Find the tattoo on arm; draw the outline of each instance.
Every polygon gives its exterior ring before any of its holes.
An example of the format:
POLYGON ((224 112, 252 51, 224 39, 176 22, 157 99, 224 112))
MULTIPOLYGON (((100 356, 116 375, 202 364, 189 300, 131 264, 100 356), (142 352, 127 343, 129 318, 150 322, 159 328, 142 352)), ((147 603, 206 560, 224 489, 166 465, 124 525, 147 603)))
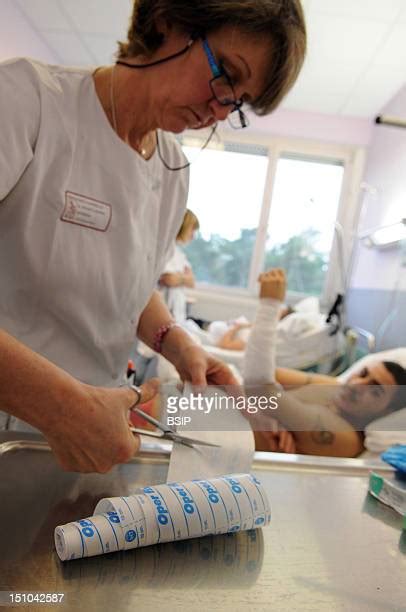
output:
POLYGON ((316 444, 325 445, 331 445, 334 441, 335 437, 333 433, 329 431, 312 431, 311 434, 312 441, 316 443, 316 444))

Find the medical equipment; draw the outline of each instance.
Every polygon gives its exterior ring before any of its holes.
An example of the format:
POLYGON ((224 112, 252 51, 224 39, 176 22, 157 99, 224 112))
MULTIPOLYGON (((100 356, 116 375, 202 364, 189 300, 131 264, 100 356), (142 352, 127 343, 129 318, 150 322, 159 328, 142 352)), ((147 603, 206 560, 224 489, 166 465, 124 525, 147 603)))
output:
POLYGON ((388 477, 372 472, 369 481, 369 492, 375 497, 385 504, 389 506, 406 518, 406 479, 400 475, 390 476, 388 477))
POLYGON ((127 550, 162 543, 199 537, 214 534, 232 533, 254 529, 268 525, 271 519, 270 507, 266 492, 257 478, 249 474, 233 474, 207 480, 194 480, 183 483, 171 483, 144 487, 139 491, 127 497, 102 498, 96 505, 93 516, 63 525, 57 526, 55 530, 55 545, 59 558, 63 561, 98 555, 123 550, 127 550))
POLYGON ((205 441, 184 436, 178 433, 172 428, 157 420, 139 408, 132 408, 131 411, 134 412, 151 424, 158 428, 162 433, 155 432, 133 427, 130 428, 133 433, 135 433, 166 440, 169 440, 175 443, 179 443, 193 448, 196 445, 201 445, 205 446, 218 447, 218 445, 205 441))

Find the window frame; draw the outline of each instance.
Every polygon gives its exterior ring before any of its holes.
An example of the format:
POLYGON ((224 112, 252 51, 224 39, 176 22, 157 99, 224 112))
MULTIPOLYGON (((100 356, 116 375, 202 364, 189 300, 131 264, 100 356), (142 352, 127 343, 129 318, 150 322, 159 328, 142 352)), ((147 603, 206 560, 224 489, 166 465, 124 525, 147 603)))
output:
MULTIPOLYGON (((252 255, 247 288, 240 288, 197 282, 196 289, 219 296, 219 292, 226 296, 247 297, 257 295, 257 279, 262 270, 265 256, 268 226, 273 198, 278 161, 282 155, 290 155, 309 160, 316 158, 327 161, 341 162, 344 171, 342 186, 336 219, 342 230, 343 245, 342 264, 339 262, 340 250, 336 233, 330 250, 329 263, 322 293, 319 297, 322 305, 327 305, 333 301, 338 292, 344 293, 347 288, 350 271, 350 264, 356 233, 354 229, 358 224, 361 204, 360 200, 361 184, 365 165, 366 151, 365 147, 301 139, 296 139, 263 134, 229 130, 220 128, 218 132, 222 142, 228 143, 232 146, 265 147, 268 151, 268 167, 266 175, 258 228, 254 249, 252 255)), ((295 301, 306 295, 288 290, 288 297, 295 301)), ((189 135, 186 131, 185 136, 198 140, 196 132, 189 135)))

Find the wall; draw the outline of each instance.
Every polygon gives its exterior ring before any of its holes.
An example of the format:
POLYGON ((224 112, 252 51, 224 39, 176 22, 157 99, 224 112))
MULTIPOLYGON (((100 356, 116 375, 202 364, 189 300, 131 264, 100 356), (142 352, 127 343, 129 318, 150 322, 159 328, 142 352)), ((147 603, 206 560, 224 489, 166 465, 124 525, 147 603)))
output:
POLYGON ((358 117, 349 117, 316 113, 295 111, 281 108, 266 117, 257 117, 249 114, 250 127, 245 131, 262 136, 267 136, 309 140, 347 145, 369 146, 373 131, 373 122, 369 119, 358 117))
POLYGON ((24 56, 29 56, 45 62, 53 63, 57 63, 57 59, 54 54, 34 30, 14 0, 2 0, 1 5, 1 23, 2 21, 0 44, 0 61, 11 57, 24 56))
MULTIPOLYGON (((379 349, 406 346, 406 261, 404 247, 389 248, 383 251, 367 248, 358 242, 354 252, 350 288, 348 295, 348 322, 365 328, 377 335, 379 349)), ((365 187, 359 227, 360 232, 376 227, 400 221, 406 214, 406 129, 379 125, 374 128, 367 159, 365 175, 365 187)), ((406 85, 383 109, 381 113, 406 119, 406 85)))

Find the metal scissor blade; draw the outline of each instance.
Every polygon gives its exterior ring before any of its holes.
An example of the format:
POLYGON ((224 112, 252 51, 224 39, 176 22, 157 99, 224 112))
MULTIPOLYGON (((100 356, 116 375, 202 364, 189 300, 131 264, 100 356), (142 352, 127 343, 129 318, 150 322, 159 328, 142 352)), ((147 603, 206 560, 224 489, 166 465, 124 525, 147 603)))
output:
POLYGON ((146 436, 155 438, 159 440, 160 439, 169 440, 162 432, 158 432, 149 430, 145 430, 141 428, 138 428, 130 426, 130 431, 133 433, 140 435, 144 435, 146 436))
MULTIPOLYGON (((136 413, 143 418, 149 423, 153 425, 159 429, 164 434, 159 436, 155 435, 154 437, 159 437, 163 439, 168 439, 177 442, 182 443, 188 446, 199 445, 214 447, 219 447, 219 445, 204 441, 187 437, 180 434, 170 427, 165 425, 147 413, 140 409, 135 407, 131 410, 136 413)), ((148 435, 146 432, 144 435, 148 435)))
POLYGON ((196 439, 187 437, 182 435, 175 432, 168 432, 164 433, 160 430, 159 432, 155 432, 150 430, 145 430, 140 428, 130 427, 131 432, 142 435, 155 438, 159 440, 166 440, 183 444, 190 447, 194 447, 196 445, 208 446, 213 447, 219 447, 219 445, 196 439))

